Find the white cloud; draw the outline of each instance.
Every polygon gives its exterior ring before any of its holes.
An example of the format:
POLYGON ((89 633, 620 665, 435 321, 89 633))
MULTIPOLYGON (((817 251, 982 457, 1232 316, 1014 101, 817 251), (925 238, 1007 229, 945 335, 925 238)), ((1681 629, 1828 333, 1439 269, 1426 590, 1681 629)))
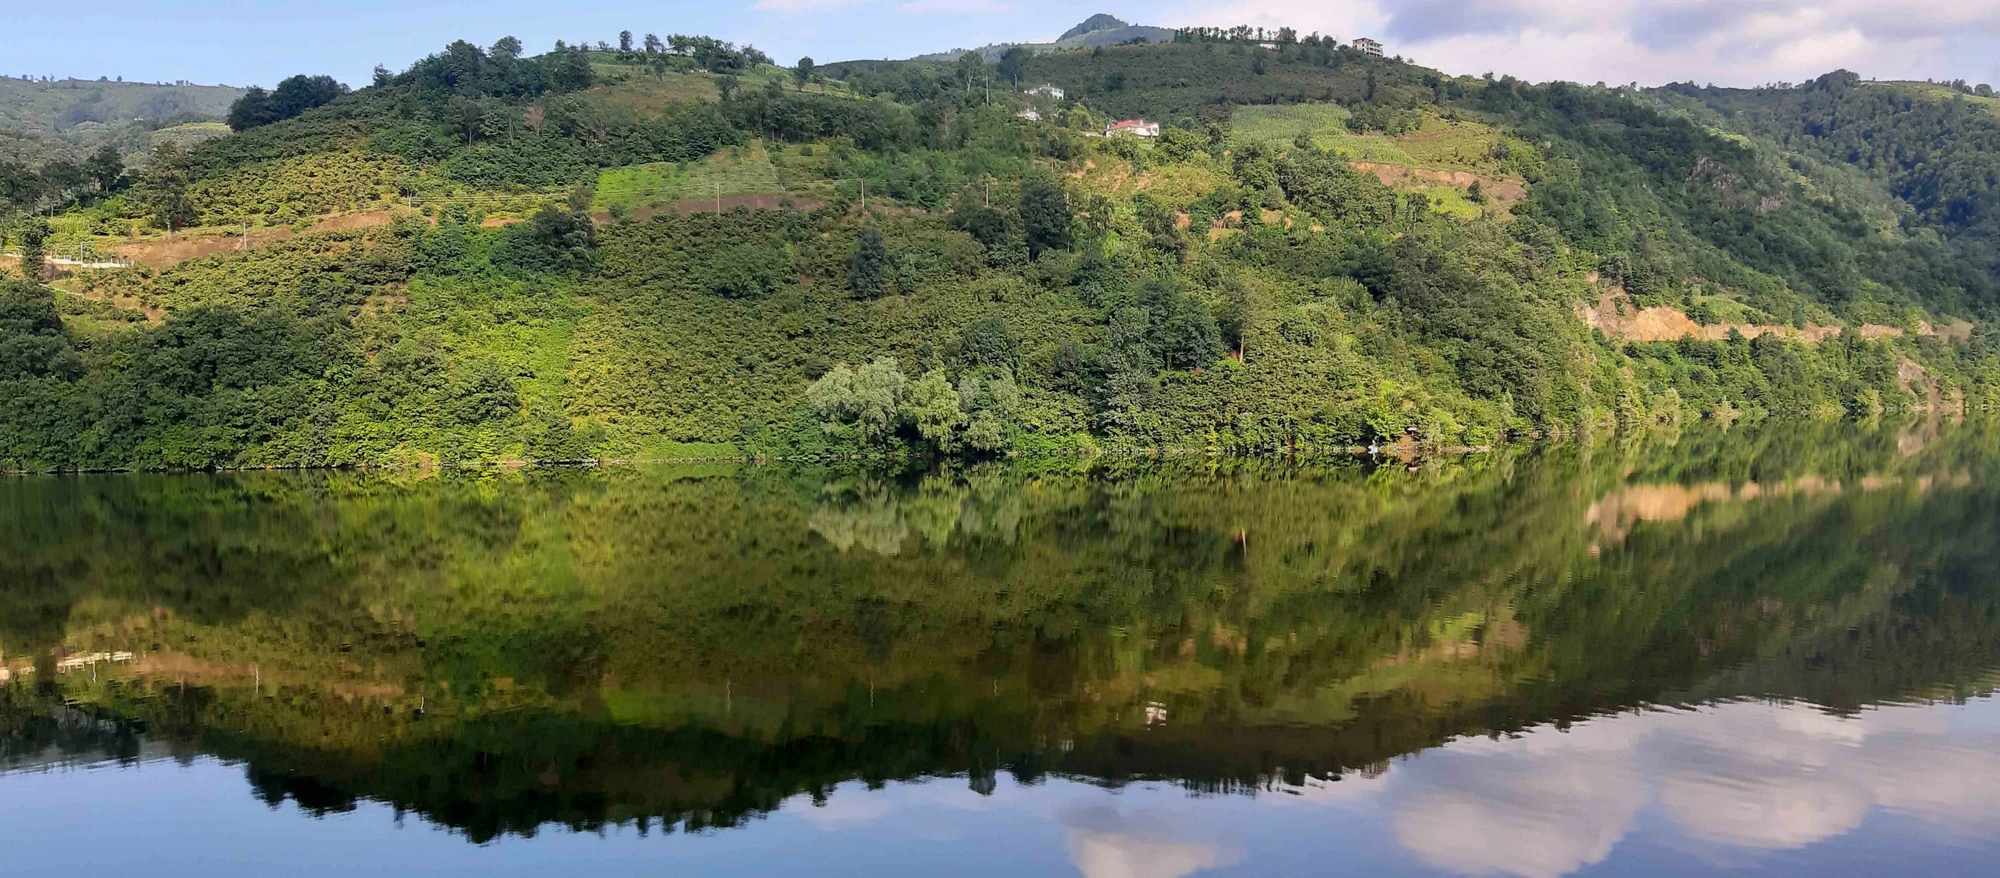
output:
MULTIPOLYGON (((1893 813, 1936 834, 1910 843, 1989 838, 2000 828, 2000 700, 1980 699, 1965 705, 1896 705, 1839 716, 1805 704, 1730 702, 1694 710, 1660 709, 1592 719, 1563 730, 1545 727, 1498 739, 1468 738, 1393 761, 1385 773, 1359 774, 1258 798, 1256 804, 1340 812, 1325 824, 1385 819, 1394 844, 1428 867, 1457 874, 1554 878, 1614 859, 1620 845, 1642 825, 1652 844, 1679 850, 1710 867, 1753 868, 1770 853, 1838 838, 1876 814, 1893 813)), ((988 796, 956 783, 908 783, 870 791, 859 783, 841 784, 820 808, 800 795, 784 809, 824 832, 949 843, 1006 827, 1056 823, 1069 862, 1087 878, 1180 877, 1245 861, 1242 800, 1189 802, 1183 792, 1154 795, 1137 788, 1109 794, 1060 780, 1036 787, 1004 781, 988 796)), ((1320 823, 1309 817, 1272 822, 1295 826, 1320 823)))
POLYGON ((863 0, 757 0, 752 4, 751 9, 762 11, 797 13, 824 12, 858 5, 863 0))
POLYGON ((912 0, 897 7, 899 11, 910 13, 960 14, 987 14, 1011 11, 1014 6, 1004 0, 912 0))
POLYGON ((1062 814, 1061 820, 1068 828, 1068 850, 1071 861, 1086 878, 1180 878, 1197 871, 1236 864, 1240 854, 1218 842, 1202 840, 1171 815, 1145 811, 1126 812, 1105 804, 1073 807, 1062 814))
POLYGON ((1396 801, 1393 823, 1398 842, 1431 867, 1474 875, 1504 874, 1535 878, 1553 878, 1605 859, 1649 797, 1622 753, 1616 750, 1588 749, 1559 754, 1524 748, 1518 753, 1441 754, 1420 783, 1396 801))
POLYGON ((1285 26, 1347 38, 1368 35, 1385 40, 1390 52, 1452 73, 1475 74, 1491 70, 1526 79, 1658 83, 1688 80, 1738 85, 1804 80, 1843 66, 1874 78, 2000 79, 2000 0, 1922 0, 1893 4, 1862 0, 1369 0, 1339 4, 1285 0, 1234 0, 1217 5, 1188 4, 1169 17, 1172 25, 1222 25, 1285 26))
POLYGON ((1690 839, 1716 845, 1703 854, 1723 856, 1799 847, 1852 831, 1873 810, 1897 811, 1951 835, 1978 836, 2000 831, 2000 749, 2000 730, 1941 721, 1941 708, 1904 706, 1873 709, 1855 717, 1836 717, 1804 704, 1731 703, 1691 712, 1655 712, 1592 720, 1565 733, 1544 728, 1509 740, 1465 740, 1396 764, 1386 791, 1398 842, 1430 866, 1467 874, 1552 878, 1604 860, 1629 830, 1636 814, 1651 802, 1690 839))

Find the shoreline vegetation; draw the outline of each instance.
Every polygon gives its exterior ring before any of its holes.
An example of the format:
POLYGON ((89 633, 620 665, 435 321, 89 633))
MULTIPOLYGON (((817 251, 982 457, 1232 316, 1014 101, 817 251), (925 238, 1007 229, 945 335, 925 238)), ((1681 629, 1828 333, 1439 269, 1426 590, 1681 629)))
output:
POLYGON ((1172 41, 926 61, 778 65, 752 47, 688 35, 529 54, 511 37, 485 48, 462 42, 357 89, 307 74, 244 95, 223 134, 187 147, 163 142, 142 168, 126 168, 116 148, 70 164, 0 165, 0 247, 31 257, 22 280, 0 280, 0 471, 445 467, 674 458, 924 460, 1135 452, 1261 456, 1403 444, 1436 452, 1679 422, 1797 421, 2000 407, 1999 212, 1977 209, 2000 118, 1931 96, 1913 104, 1843 71, 1784 90, 1619 89, 1442 74, 1309 34, 1254 40, 1242 31, 1178 31, 1172 41), (1950 167, 1845 164, 1853 131, 1826 127, 1858 113, 1905 140, 1945 131, 1950 167), (139 264, 102 270, 45 263, 94 253, 139 264), (1101 136, 1121 118, 1158 122, 1157 137, 1101 136), (1944 174, 1950 205, 1910 176, 1944 174))
MULTIPOLYGON (((586 458, 562 460, 507 459, 484 461, 461 460, 450 464, 423 463, 393 464, 222 466, 202 469, 152 470, 121 468, 58 470, 0 469, 0 476, 135 474, 145 472, 178 474, 252 472, 402 472, 448 469, 479 471, 555 468, 563 469, 717 463, 776 465, 864 463, 906 465, 913 461, 903 458, 857 456, 804 458, 731 456, 726 455, 643 458, 586 458)), ((1498 446, 1453 446, 1429 449, 1413 446, 1382 446, 1378 452, 1359 446, 1253 454, 1231 453, 1215 449, 1138 449, 1055 452, 1032 456, 1090 458, 1124 458, 1301 459, 1361 456, 1410 462, 1428 455, 1461 456, 1490 453, 1498 446)), ((1010 459, 1021 455, 1007 454, 999 459, 1010 459)))
POLYGON ((1092 448, 1034 453, 1011 452, 977 459, 941 456, 914 457, 903 453, 794 457, 715 454, 633 458, 521 459, 425 461, 385 464, 218 466, 199 469, 156 469, 114 468, 51 470, 0 469, 0 477, 156 474, 323 472, 329 473, 504 472, 543 469, 631 468, 716 463, 771 467, 860 465, 864 470, 920 472, 950 465, 1039 459, 1174 460, 1204 459, 1219 462, 1366 462, 1415 466, 1436 458, 1466 458, 1504 451, 1544 451, 1575 443, 1653 441, 1662 432, 1716 432, 1768 429, 1787 423, 1803 427, 1851 427, 1858 430, 1923 425, 1929 428, 1971 429, 1979 425, 1994 426, 1994 418, 1982 412, 1946 412, 1943 417, 1908 418, 1931 413, 1916 409, 1864 418, 1836 417, 1790 421, 1762 419, 1743 424, 1705 420, 1690 423, 1670 422, 1569 433, 1537 434, 1482 446, 1426 446, 1408 439, 1390 444, 1285 449, 1280 451, 1247 453, 1212 447, 1092 448))

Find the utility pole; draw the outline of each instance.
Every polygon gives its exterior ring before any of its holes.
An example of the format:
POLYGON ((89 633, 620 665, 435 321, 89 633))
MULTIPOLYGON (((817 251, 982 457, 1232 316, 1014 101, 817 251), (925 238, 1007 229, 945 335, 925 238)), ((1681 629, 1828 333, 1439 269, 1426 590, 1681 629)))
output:
POLYGON ((861 207, 864 213, 867 211, 866 198, 866 181, 864 177, 860 181, 861 207))
POLYGON ((720 199, 720 190, 719 181, 713 183, 715 206, 716 211, 719 215, 722 211, 722 207, 720 199))

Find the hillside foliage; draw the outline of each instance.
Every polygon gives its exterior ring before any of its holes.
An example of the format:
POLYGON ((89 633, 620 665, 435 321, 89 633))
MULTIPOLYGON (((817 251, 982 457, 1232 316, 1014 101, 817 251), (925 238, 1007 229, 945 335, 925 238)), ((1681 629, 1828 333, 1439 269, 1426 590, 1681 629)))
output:
POLYGON ((988 88, 993 71, 972 54, 951 62, 818 64, 803 78, 745 47, 688 37, 527 57, 511 38, 484 49, 463 42, 319 106, 183 150, 164 148, 135 180, 77 182, 50 240, 90 232, 85 211, 155 228, 307 226, 318 216, 401 203, 394 223, 299 234, 167 267, 10 285, 0 412, 0 464, 19 469, 299 466, 681 456, 942 456, 1162 447, 1267 454, 1392 443, 1481 448, 1515 437, 1681 419, 1796 418, 1988 406, 2000 399, 1992 275, 1974 255, 1975 226, 1900 224, 1896 188, 1627 89, 1449 77, 1310 37, 1266 46, 1219 32, 1170 43, 1048 53, 1023 60, 1025 80, 1065 87, 1064 102, 988 88), (1599 305, 1680 309, 1728 332, 1647 342, 1591 330, 1577 315, 1599 305), (1105 120, 1131 115, 1168 122, 1158 140, 1094 136, 1105 120))
POLYGON ((1668 92, 1698 100, 1731 125, 1768 138, 1785 148, 1859 168, 1883 184, 1906 208, 1910 228, 1936 230, 1963 257, 1986 273, 1985 286, 2000 282, 2000 115, 1995 114, 1989 86, 1983 96, 1970 90, 1941 95, 1906 84, 1865 83, 1851 71, 1836 71, 1795 87, 1742 90, 1673 86, 1668 92))

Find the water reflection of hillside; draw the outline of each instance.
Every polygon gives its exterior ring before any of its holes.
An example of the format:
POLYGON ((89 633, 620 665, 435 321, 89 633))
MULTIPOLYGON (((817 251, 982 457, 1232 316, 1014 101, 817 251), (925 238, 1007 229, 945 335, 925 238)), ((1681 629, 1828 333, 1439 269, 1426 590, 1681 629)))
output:
POLYGON ((179 749, 248 762, 258 794, 338 811, 365 797, 390 802, 482 839, 548 824, 721 826, 844 782, 959 774, 988 789, 998 773, 1119 783, 1160 778, 1218 792, 1376 776, 1388 761, 1456 738, 1570 723, 1648 703, 1776 693, 1845 709, 1914 694, 1985 692, 2000 656, 1990 534, 2000 530, 2000 492, 1986 431, 1948 431, 1913 447, 1892 429, 1847 434, 1831 426, 1530 449, 1377 470, 1359 463, 1027 461, 919 477, 775 470, 553 472, 389 482, 347 474, 0 482, 0 537, 30 550, 0 560, 0 641, 10 645, 9 734, 67 701, 179 749), (91 679, 59 666, 65 656, 124 650, 136 657, 91 679))

